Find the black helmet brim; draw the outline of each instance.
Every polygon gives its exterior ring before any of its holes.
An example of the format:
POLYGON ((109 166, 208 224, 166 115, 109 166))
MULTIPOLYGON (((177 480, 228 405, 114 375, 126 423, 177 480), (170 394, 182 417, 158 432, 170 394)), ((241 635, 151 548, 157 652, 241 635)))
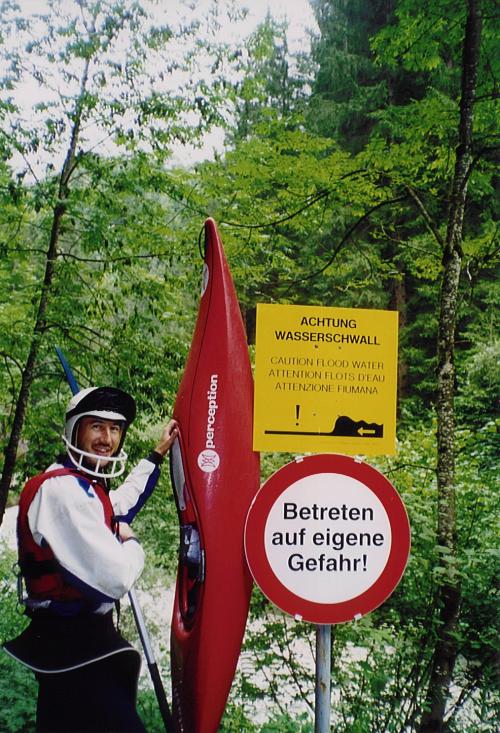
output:
POLYGON ((107 411, 122 414, 128 425, 136 418, 136 404, 133 397, 121 389, 114 387, 97 387, 83 397, 81 401, 71 410, 66 413, 66 420, 68 420, 76 415, 98 411, 107 411))

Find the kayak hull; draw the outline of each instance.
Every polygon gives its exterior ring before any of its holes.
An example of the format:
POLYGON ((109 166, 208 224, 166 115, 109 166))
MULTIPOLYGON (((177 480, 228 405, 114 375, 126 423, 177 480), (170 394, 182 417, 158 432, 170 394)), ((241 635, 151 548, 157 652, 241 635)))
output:
POLYGON ((202 295, 191 347, 175 404, 174 417, 179 422, 180 436, 171 455, 171 470, 181 529, 181 545, 171 631, 171 662, 174 729, 179 733, 217 733, 234 676, 244 633, 253 583, 244 555, 244 525, 249 506, 259 487, 259 456, 252 449, 253 382, 245 331, 233 283, 215 222, 209 218, 205 223, 205 254, 202 295))

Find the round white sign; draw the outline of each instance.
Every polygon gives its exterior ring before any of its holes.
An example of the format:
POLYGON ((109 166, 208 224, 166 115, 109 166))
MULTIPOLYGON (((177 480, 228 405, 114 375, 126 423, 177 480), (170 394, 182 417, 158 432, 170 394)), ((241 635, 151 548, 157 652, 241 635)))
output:
POLYGON ((384 571, 390 554, 392 537, 390 520, 382 502, 365 484, 351 476, 335 473, 318 473, 297 480, 280 494, 270 509, 264 532, 264 546, 269 565, 278 579, 289 591, 308 601, 323 604, 335 604, 345 602, 362 594, 374 584, 384 571))

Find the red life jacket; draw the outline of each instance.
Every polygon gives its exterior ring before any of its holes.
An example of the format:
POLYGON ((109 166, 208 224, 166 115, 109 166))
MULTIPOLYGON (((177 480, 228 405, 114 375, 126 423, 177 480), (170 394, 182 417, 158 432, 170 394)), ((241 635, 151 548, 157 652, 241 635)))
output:
POLYGON ((26 484, 20 496, 17 524, 17 531, 19 554, 19 562, 21 573, 24 577, 29 597, 38 600, 71 601, 84 600, 85 596, 76 588, 65 581, 57 561, 49 545, 40 546, 35 542, 29 526, 28 517, 28 510, 38 490, 47 479, 60 476, 73 476, 78 479, 83 480, 91 484, 104 509, 104 518, 106 526, 113 530, 114 520, 113 508, 107 492, 100 484, 92 482, 82 474, 67 468, 63 468, 42 473, 30 479, 26 484))

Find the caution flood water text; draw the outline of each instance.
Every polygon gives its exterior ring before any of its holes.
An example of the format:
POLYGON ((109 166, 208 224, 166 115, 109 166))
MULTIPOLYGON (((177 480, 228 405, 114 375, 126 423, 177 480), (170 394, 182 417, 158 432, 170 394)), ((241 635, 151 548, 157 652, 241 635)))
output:
POLYGON ((397 382, 397 313, 392 311, 259 304, 257 310, 257 328, 254 427, 254 449, 300 452, 337 451, 348 454, 392 454, 395 450, 396 390, 397 382))

